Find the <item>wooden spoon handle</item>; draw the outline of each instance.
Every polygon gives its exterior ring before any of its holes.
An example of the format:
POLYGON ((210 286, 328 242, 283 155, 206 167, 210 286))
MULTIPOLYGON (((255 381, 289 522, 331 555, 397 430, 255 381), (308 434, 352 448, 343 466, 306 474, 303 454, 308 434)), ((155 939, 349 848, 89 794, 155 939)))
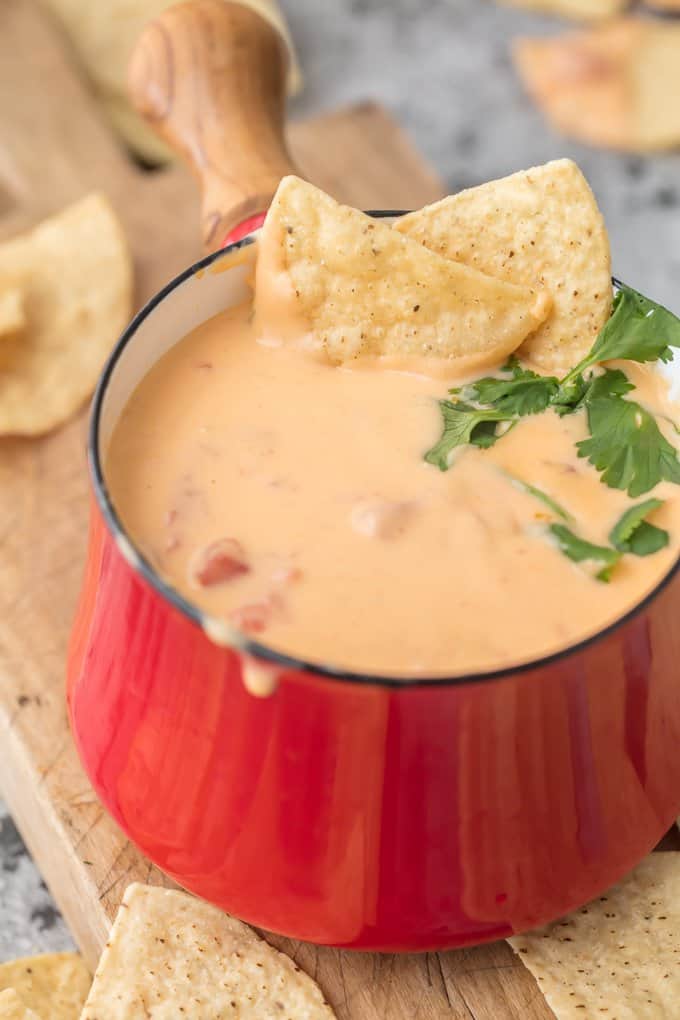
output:
POLYGON ((202 224, 205 249, 217 249, 238 226, 267 209, 282 176, 296 172, 284 138, 287 50, 277 31, 263 18, 244 5, 223 0, 189 0, 169 8, 146 26, 132 55, 129 72, 129 88, 133 104, 163 139, 183 156, 199 180, 202 193, 202 224))

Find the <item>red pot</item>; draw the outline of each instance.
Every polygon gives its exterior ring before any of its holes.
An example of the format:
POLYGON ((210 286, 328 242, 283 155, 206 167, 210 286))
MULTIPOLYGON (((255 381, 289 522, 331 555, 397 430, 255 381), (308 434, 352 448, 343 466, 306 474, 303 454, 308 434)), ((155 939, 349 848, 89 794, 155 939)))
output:
MULTIPOLYGON (((680 811, 680 687, 675 669, 680 660, 680 631, 676 629, 680 576, 677 566, 642 604, 612 628, 558 655, 509 671, 409 684, 396 679, 338 673, 321 664, 293 661, 252 640, 221 630, 162 581, 126 536, 110 500, 102 470, 102 454, 125 400, 151 364, 189 329, 245 295, 245 266, 224 267, 233 247, 206 258, 169 284, 136 318, 115 349, 95 396, 89 450, 93 492, 89 554, 69 658, 68 700, 73 732, 84 766, 104 804, 136 846, 180 884, 254 925, 317 943, 376 950, 425 950, 460 946, 508 935, 552 920, 605 890, 651 850, 680 811)), ((197 5, 216 13, 210 0, 197 5)))

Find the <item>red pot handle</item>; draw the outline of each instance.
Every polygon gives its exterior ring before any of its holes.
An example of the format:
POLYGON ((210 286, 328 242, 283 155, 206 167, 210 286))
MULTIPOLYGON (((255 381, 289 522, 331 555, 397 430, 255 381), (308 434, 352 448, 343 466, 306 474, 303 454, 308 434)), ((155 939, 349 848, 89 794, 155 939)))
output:
POLYGON ((202 221, 204 245, 209 252, 259 226, 282 176, 297 172, 288 151, 284 133, 286 85, 288 53, 280 34, 263 18, 244 5, 223 0, 189 0, 169 8, 146 26, 132 55, 129 72, 129 89, 133 104, 158 134, 186 160, 200 183, 202 195, 202 221))

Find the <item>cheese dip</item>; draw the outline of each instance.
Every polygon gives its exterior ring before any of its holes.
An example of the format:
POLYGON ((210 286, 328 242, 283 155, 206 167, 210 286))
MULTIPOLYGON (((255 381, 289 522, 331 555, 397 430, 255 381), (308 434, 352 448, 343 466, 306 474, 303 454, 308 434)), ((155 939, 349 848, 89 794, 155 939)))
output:
MULTIPOLYGON (((248 304, 228 310, 199 327, 165 354, 136 388, 117 425, 106 456, 105 475, 117 511, 132 540, 169 584, 198 606, 283 653, 348 670, 413 677, 464 674, 512 666, 560 650, 591 635, 626 613, 660 582, 677 557, 680 528, 680 488, 663 481, 652 494, 665 502, 654 514, 654 524, 670 533, 669 545, 650 556, 623 556, 606 584, 584 565, 567 558, 549 533, 552 511, 524 486, 540 489, 568 513, 573 530, 589 542, 606 545, 614 524, 633 503, 626 492, 607 487, 574 445, 589 436, 584 410, 560 418, 553 410, 523 418, 491 449, 463 446, 447 472, 425 462, 424 454, 442 434, 438 400, 446 395, 447 380, 370 366, 338 367, 313 358, 294 346, 271 347, 258 340, 248 304)), ((663 379, 656 368, 625 363, 638 403, 658 414, 672 416, 663 379)), ((672 427, 658 420, 665 438, 678 445, 672 427)))

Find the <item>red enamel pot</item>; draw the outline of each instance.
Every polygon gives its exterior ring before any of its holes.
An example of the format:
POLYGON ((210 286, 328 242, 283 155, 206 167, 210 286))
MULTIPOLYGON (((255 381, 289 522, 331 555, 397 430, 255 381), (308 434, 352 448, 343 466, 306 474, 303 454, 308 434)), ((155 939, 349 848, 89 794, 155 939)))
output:
MULTIPOLYGON (((160 355, 195 326, 246 295, 248 267, 232 253, 253 240, 249 237, 187 269, 144 308, 123 336, 109 361, 95 397, 89 451, 93 493, 88 561, 69 654, 68 697, 72 728, 83 764, 103 803, 133 842, 176 882, 254 925, 316 943, 372 950, 428 950, 467 945, 512 934, 549 921, 604 891, 653 848, 680 811, 680 628, 680 574, 677 565, 650 596, 617 624, 560 654, 508 671, 407 683, 395 678, 349 674, 320 663, 292 660, 211 620, 165 584, 139 552, 119 521, 101 466, 111 431, 137 382, 160 355)), ((213 19, 255 27, 255 16, 217 0, 173 8, 148 30, 144 58, 149 69, 149 40, 163 37, 166 60, 177 59, 177 45, 193 46, 213 19)), ((212 235, 262 211, 269 196, 249 189, 245 200, 206 216, 212 235)), ((261 22, 257 29, 282 67, 277 41, 261 22)), ((157 66, 152 76, 161 106, 163 79, 157 66)), ((204 190, 208 212, 215 193, 204 190)))

